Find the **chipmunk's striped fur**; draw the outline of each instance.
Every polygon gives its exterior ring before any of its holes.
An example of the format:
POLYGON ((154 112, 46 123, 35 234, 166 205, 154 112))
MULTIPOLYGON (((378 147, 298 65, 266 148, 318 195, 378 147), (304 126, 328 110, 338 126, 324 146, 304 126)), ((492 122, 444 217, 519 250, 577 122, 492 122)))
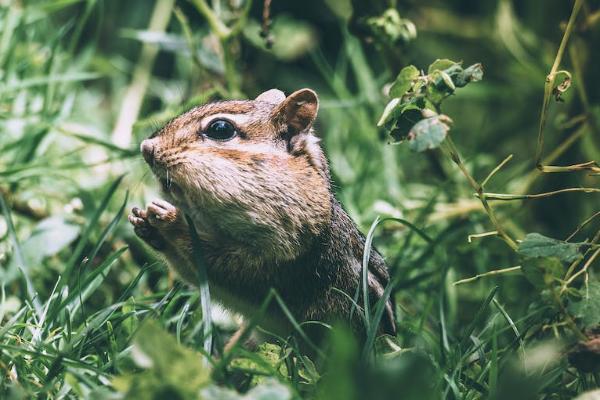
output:
MULTIPOLYGON (((253 100, 212 103, 192 109, 171 121, 155 135, 142 143, 142 152, 163 186, 165 198, 149 204, 145 210, 133 208, 130 220, 139 236, 165 255, 169 263, 182 278, 192 283, 198 282, 194 265, 189 230, 182 213, 186 213, 192 218, 202 243, 202 253, 206 259, 211 290, 224 305, 244 314, 252 314, 271 288, 275 289, 299 321, 316 320, 323 321, 348 320, 359 334, 363 330, 359 311, 351 315, 352 302, 336 288, 353 297, 360 282, 364 237, 331 193, 330 178, 327 161, 312 129, 318 108, 317 96, 312 90, 304 89, 287 96, 273 88, 253 100), (203 134, 215 120, 227 121, 235 127, 236 135, 226 140, 214 140, 203 134)), ((372 251, 369 266, 370 303, 378 301, 389 278, 383 259, 376 251, 372 251)), ((275 306, 265 322, 267 328, 281 330, 287 328, 286 319, 275 306)), ((395 333, 392 305, 389 301, 381 325, 381 332, 395 333)))

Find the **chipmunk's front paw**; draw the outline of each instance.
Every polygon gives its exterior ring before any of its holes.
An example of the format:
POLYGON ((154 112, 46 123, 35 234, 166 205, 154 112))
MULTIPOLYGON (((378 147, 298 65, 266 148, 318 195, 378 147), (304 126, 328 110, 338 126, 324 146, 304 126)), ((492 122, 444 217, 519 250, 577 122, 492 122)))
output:
POLYGON ((134 206, 128 218, 130 223, 134 226, 134 231, 136 235, 157 250, 164 250, 168 243, 166 238, 177 234, 178 230, 185 227, 185 223, 182 218, 181 214, 177 208, 164 200, 155 200, 147 205, 146 211, 134 206))
POLYGON ((163 250, 167 247, 167 242, 156 227, 152 226, 148 219, 148 214, 146 210, 143 210, 137 207, 133 207, 128 217, 129 222, 133 225, 135 234, 156 250, 163 250))
POLYGON ((185 226, 185 223, 182 215, 176 207, 166 201, 157 199, 148 204, 146 209, 147 219, 150 225, 162 232, 171 231, 175 231, 185 226))

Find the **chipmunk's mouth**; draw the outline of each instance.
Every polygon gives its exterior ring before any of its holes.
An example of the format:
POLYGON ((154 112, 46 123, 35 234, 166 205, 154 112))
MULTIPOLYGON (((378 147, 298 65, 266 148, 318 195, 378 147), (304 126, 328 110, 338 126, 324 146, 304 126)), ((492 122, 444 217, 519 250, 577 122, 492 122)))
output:
POLYGON ((162 190, 166 193, 168 193, 177 196, 181 195, 183 193, 181 187, 175 183, 168 173, 164 176, 158 176, 158 179, 161 185, 162 190))
POLYGON ((169 193, 180 189, 178 185, 173 181, 173 175, 165 165, 153 159, 150 164, 150 168, 152 172, 159 182, 163 191, 169 193))

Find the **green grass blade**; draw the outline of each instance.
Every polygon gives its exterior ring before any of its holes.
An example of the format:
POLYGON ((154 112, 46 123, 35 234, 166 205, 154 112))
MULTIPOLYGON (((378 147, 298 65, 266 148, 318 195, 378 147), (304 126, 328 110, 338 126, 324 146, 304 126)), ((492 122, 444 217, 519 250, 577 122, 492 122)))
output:
POLYGON ((41 304, 29 275, 29 271, 26 264, 13 222, 10 209, 1 193, 0 194, 0 207, 6 221, 9 237, 13 246, 18 268, 21 270, 28 298, 33 304, 37 314, 41 317, 42 309, 41 304))
POLYGON ((460 349, 464 348, 465 345, 469 339, 475 328, 481 321, 484 318, 485 312, 489 305, 492 301, 499 287, 495 285, 486 298, 483 302, 475 315, 473 319, 466 329, 462 334, 462 338, 460 342, 460 349))
POLYGON ((88 242, 92 232, 96 227, 101 216, 104 211, 108 206, 109 202, 123 178, 123 174, 112 183, 102 199, 99 205, 96 209, 92 217, 86 226, 72 254, 67 263, 63 274, 64 278, 62 282, 61 288, 68 283, 72 282, 72 274, 73 270, 79 261, 84 250, 88 242))
POLYGON ((193 246, 193 255, 198 274, 201 305, 204 323, 204 349, 207 354, 211 354, 212 344, 212 327, 211 304, 211 300, 209 286, 208 282, 207 267, 200 249, 201 243, 192 220, 189 216, 185 215, 188 224, 193 246))

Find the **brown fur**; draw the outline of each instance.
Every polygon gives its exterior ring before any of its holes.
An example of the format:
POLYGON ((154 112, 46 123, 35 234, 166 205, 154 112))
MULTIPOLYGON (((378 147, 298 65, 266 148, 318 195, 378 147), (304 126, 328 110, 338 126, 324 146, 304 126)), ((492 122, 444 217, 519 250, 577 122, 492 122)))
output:
MULTIPOLYGON (((207 262, 211 290, 226 306, 250 315, 264 299, 271 288, 276 290, 299 321, 316 320, 328 322, 338 319, 348 320, 359 334, 363 330, 358 311, 351 315, 352 302, 334 287, 353 297, 360 282, 364 237, 331 193, 330 178, 327 161, 311 127, 318 111, 318 101, 314 91, 303 89, 287 97, 277 90, 265 92, 255 100, 212 103, 192 109, 171 121, 156 135, 142 143, 142 149, 155 174, 161 182, 168 202, 160 200, 151 203, 146 210, 134 209, 130 219, 138 235, 165 254, 171 266, 188 282, 197 283, 189 231, 181 212, 191 217, 202 241, 202 252, 207 262), (229 141, 215 141, 201 134, 213 115, 224 114, 235 125, 239 135, 229 141)), ((371 305, 379 299, 389 278, 383 259, 374 249, 370 257, 368 280, 371 305)), ((275 307, 264 324, 280 332, 289 327, 282 313, 275 307)), ((386 333, 395 333, 392 304, 388 302, 380 329, 386 333)))

